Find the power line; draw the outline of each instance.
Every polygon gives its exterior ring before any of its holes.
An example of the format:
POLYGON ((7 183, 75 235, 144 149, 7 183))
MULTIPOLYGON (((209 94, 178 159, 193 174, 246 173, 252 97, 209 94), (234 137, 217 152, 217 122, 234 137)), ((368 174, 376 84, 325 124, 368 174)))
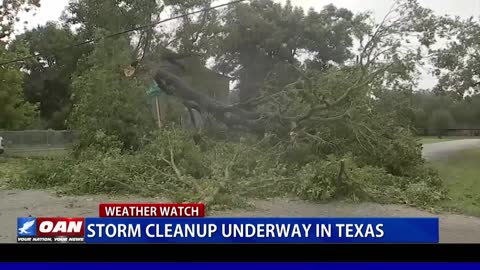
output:
MULTIPOLYGON (((59 50, 66 50, 96 42, 100 41, 100 40, 114 37, 129 33, 130 32, 136 31, 151 27, 170 21, 190 16, 195 14, 204 12, 235 4, 243 2, 248 0, 236 0, 230 2, 194 11, 185 14, 179 15, 162 20, 148 24, 129 29, 119 32, 94 39, 87 40, 82 42, 65 47, 59 50)), ((9 64, 20 62, 33 58, 43 55, 38 53, 36 54, 32 54, 28 56, 11 60, 10 61, 2 62, 0 64, 2 66, 9 64)))

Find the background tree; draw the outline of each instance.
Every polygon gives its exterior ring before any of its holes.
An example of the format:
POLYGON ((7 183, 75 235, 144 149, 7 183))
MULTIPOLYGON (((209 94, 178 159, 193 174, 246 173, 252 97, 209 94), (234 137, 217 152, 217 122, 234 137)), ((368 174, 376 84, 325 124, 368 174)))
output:
POLYGON ((442 93, 448 92, 455 95, 458 99, 462 99, 466 94, 473 93, 479 93, 480 89, 480 23, 472 17, 466 20, 462 20, 458 18, 444 18, 438 28, 439 36, 448 42, 446 46, 435 50, 431 50, 431 57, 436 69, 433 73, 440 79, 434 90, 435 92, 442 93))
MULTIPOLYGON (((69 126, 79 130, 82 134, 79 149, 86 148, 98 142, 97 133, 102 132, 109 137, 120 143, 122 148, 128 150, 134 150, 139 148, 143 138, 147 136, 153 125, 153 118, 148 108, 145 91, 146 87, 143 82, 134 78, 127 78, 124 74, 124 67, 129 65, 131 58, 131 47, 127 38, 121 37, 114 39, 104 40, 96 44, 95 48, 89 56, 82 60, 87 68, 82 72, 76 73, 72 83, 73 101, 73 109, 69 121, 69 126)), ((98 36, 109 32, 99 31, 98 36)))
MULTIPOLYGON (((136 28, 146 25, 159 20, 161 14, 164 9, 164 5, 154 0, 108 0, 104 1, 86 0, 75 0, 70 2, 66 12, 64 13, 63 20, 68 25, 79 27, 79 35, 85 40, 94 38, 97 29, 103 29, 114 33, 136 28)), ((131 54, 132 62, 138 58, 142 58, 145 53, 151 48, 152 44, 157 41, 158 37, 162 37, 162 32, 157 35, 153 28, 141 28, 143 29, 124 34, 129 36, 131 44, 135 44, 135 48, 131 54)))
MULTIPOLYGON (((1 42, 4 42, 10 38, 13 33, 14 26, 19 23, 20 19, 17 15, 21 12, 32 13, 36 8, 40 7, 40 0, 11 0, 7 1, 2 1, 0 11, 0 40, 4 40, 1 42)), ((26 23, 25 21, 21 23, 26 23)))
MULTIPOLYGON (((25 102, 22 90, 23 79, 23 75, 18 66, 14 65, 10 65, 0 67, 0 129, 17 129, 25 127, 31 122, 34 112, 34 108, 30 103, 25 102)), ((11 52, 7 47, 7 43, 11 37, 15 26, 19 21, 18 13, 22 11, 27 12, 40 5, 40 1, 27 0, 15 0, 13 1, 2 1, 0 11, 0 61, 4 62, 27 55, 28 52, 23 48, 16 52, 11 52)))
POLYGON ((455 128, 466 129, 478 129, 480 122, 480 110, 479 95, 466 96, 465 98, 457 99, 459 98, 449 95, 440 95, 428 91, 424 92, 417 92, 413 94, 413 105, 415 112, 416 123, 415 125, 417 129, 421 130, 428 129, 430 125, 429 120, 436 110, 448 111, 451 116, 454 120, 455 128))
POLYGON ((262 85, 268 74, 284 71, 276 78, 281 78, 280 87, 296 80, 297 74, 294 69, 282 63, 298 64, 298 57, 302 55, 311 55, 313 64, 326 65, 329 61, 340 63, 347 59, 349 55, 349 48, 352 44, 352 38, 347 31, 352 27, 353 13, 344 9, 338 9, 331 5, 326 7, 319 13, 311 9, 306 16, 301 8, 293 7, 289 1, 283 6, 270 0, 254 1, 250 4, 239 4, 230 7, 222 17, 224 21, 219 37, 216 55, 216 69, 222 73, 231 75, 238 80, 239 96, 241 103, 259 96, 262 85))
POLYGON ((72 76, 74 72, 80 72, 77 62, 83 55, 88 53, 92 50, 91 46, 71 46, 76 43, 80 42, 79 37, 72 33, 68 27, 62 27, 52 23, 46 25, 27 32, 17 37, 11 47, 13 51, 18 46, 26 46, 31 54, 41 54, 37 58, 23 62, 22 68, 25 72, 24 94, 28 101, 39 105, 39 115, 42 120, 46 122, 43 128, 64 129, 70 108, 71 84, 72 76))
MULTIPOLYGON (((196 15, 192 15, 181 18, 175 23, 177 27, 172 31, 170 39, 166 40, 162 45, 171 48, 180 53, 194 54, 200 56, 204 65, 212 52, 212 44, 217 35, 220 31, 219 15, 221 11, 212 9, 200 13, 196 15)), ((212 0, 191 0, 187 1, 169 0, 164 3, 170 8, 172 15, 185 15, 193 11, 208 8, 212 6, 212 0)))
POLYGON ((433 111, 431 116, 429 120, 430 124, 430 127, 435 131, 436 135, 440 138, 445 135, 446 135, 448 129, 451 128, 454 123, 454 119, 449 111, 444 109, 439 109, 441 110, 437 110, 433 111))
MULTIPOLYGON (((35 110, 35 106, 25 101, 22 89, 23 77, 23 73, 19 71, 18 67, 14 65, 4 67, 0 67, 0 129, 13 130, 23 128, 29 125, 33 119, 35 110)), ((0 47, 0 61, 7 61, 22 55, 9 52, 3 47, 0 47)))

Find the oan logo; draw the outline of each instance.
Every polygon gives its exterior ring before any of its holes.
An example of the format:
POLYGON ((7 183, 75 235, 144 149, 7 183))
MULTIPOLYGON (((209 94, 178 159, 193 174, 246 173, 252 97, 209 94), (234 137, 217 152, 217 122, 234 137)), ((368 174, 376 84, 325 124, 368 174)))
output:
POLYGON ((67 218, 63 217, 49 218, 43 218, 37 218, 37 236, 46 237, 84 237, 84 218, 67 218))
POLYGON ((37 221, 36 218, 32 217, 21 217, 17 219, 17 235, 22 237, 35 236, 36 236, 36 231, 37 227, 36 225, 37 221))

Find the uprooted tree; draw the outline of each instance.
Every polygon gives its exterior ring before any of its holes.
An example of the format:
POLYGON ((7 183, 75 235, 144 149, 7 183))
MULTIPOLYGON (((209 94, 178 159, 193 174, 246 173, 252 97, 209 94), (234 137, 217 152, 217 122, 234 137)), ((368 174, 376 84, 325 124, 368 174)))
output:
MULTIPOLYGON (((321 54, 313 52, 314 58, 303 65, 296 61, 280 58, 258 45, 256 49, 272 62, 271 69, 262 82, 258 94, 246 100, 233 104, 223 104, 206 96, 171 72, 161 68, 156 69, 154 78, 159 85, 173 86, 172 94, 181 99, 185 105, 201 112, 208 112, 228 127, 252 131, 258 134, 274 134, 278 140, 311 150, 304 153, 302 159, 308 160, 311 155, 325 157, 330 154, 341 155, 351 152, 361 160, 368 164, 386 168, 390 173, 405 174, 411 168, 422 163, 420 149, 412 137, 408 140, 402 137, 410 132, 411 105, 409 101, 410 95, 416 80, 416 66, 422 58, 422 50, 404 43, 409 41, 419 43, 426 47, 434 42, 434 33, 435 19, 430 10, 422 8, 414 1, 402 1, 393 6, 380 24, 373 22, 368 14, 360 14, 355 17, 337 18, 343 20, 349 20, 349 30, 360 42, 360 47, 356 57, 352 57, 353 61, 340 61, 336 64, 325 64, 318 70, 321 54), (278 66, 289 67, 298 77, 285 82, 284 77, 284 68, 278 66), (395 151, 405 151, 405 155, 396 155, 395 151)), ((332 7, 327 7, 318 16, 345 14, 346 11, 339 11, 332 7)), ((239 91, 251 91, 247 86, 239 91)), ((249 68, 240 64, 240 70, 249 68)), ((292 10, 287 3, 286 12, 292 10)), ((280 7, 272 4, 272 10, 280 7)), ((312 10, 308 16, 314 16, 312 10)))

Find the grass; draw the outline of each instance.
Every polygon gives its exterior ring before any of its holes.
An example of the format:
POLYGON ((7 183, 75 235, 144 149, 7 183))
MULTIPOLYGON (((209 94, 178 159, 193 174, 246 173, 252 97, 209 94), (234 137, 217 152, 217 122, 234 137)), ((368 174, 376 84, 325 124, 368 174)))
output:
POLYGON ((65 155, 68 153, 67 149, 63 148, 53 148, 47 147, 49 148, 16 148, 6 149, 5 153, 3 155, 6 157, 26 157, 24 158, 33 157, 60 157, 65 155))
POLYGON ((442 142, 457 140, 466 139, 474 139, 477 137, 465 136, 454 136, 442 137, 442 139, 437 138, 439 137, 433 136, 422 136, 424 137, 420 137, 420 142, 423 144, 428 144, 442 142))
POLYGON ((43 148, 7 148, 5 152, 0 155, 0 189, 8 186, 7 182, 13 179, 17 179, 21 173, 28 165, 28 159, 32 159, 55 158, 64 156, 68 153, 68 149, 62 148, 45 147, 43 148))
POLYGON ((479 168, 480 160, 480 149, 471 149, 457 153, 447 160, 434 162, 432 165, 436 168, 445 182, 448 192, 449 199, 441 204, 442 208, 469 215, 480 216, 480 172, 479 168))
POLYGON ((25 163, 23 160, 17 159, 6 159, 0 158, 0 189, 9 187, 8 186, 8 181, 12 180, 17 178, 21 172, 25 167, 25 163))

